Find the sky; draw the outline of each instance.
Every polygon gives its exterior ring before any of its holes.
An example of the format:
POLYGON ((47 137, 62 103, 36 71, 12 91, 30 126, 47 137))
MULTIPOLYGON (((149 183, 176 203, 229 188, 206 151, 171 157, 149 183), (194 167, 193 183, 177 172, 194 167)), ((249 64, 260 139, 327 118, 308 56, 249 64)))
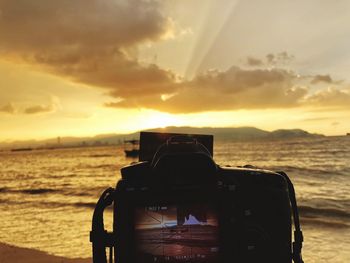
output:
POLYGON ((160 0, 62 0, 58 1, 36 0, 0 0, 0 141, 39 139, 61 136, 88 136, 107 133, 127 133, 149 128, 171 126, 222 127, 252 126, 267 130, 300 128, 310 132, 331 135, 340 135, 350 132, 350 2, 346 0, 333 1, 329 0, 160 0))

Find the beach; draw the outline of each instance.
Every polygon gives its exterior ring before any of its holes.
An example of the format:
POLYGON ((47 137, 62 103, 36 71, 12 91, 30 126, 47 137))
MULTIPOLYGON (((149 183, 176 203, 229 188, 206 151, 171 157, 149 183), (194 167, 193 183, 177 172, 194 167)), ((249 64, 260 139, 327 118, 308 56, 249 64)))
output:
POLYGON ((70 259, 62 257, 46 254, 48 253, 33 249, 22 248, 2 243, 0 243, 0 263, 19 263, 23 262, 32 263, 87 263, 93 261, 89 258, 85 259, 75 258, 77 259, 70 259))

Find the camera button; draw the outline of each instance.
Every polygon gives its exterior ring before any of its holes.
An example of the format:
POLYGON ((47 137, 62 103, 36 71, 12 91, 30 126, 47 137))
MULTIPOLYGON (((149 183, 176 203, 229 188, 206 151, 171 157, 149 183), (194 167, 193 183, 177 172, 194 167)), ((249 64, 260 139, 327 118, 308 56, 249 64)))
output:
POLYGON ((254 245, 248 245, 247 248, 248 252, 249 251, 255 250, 256 246, 254 245))
POLYGON ((228 185, 229 192, 230 191, 235 191, 236 189, 236 185, 228 185))
POLYGON ((244 211, 244 215, 247 216, 251 216, 252 215, 252 211, 249 209, 248 209, 244 211))

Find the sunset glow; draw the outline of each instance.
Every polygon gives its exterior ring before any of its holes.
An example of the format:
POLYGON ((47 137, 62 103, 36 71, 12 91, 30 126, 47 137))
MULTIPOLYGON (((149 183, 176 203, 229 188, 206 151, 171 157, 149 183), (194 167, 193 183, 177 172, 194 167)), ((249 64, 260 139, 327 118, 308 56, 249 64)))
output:
POLYGON ((283 128, 300 128, 311 132, 329 135, 343 135, 350 131, 350 95, 348 70, 350 55, 347 51, 349 42, 349 3, 343 0, 336 3, 312 1, 308 4, 301 1, 276 3, 272 0, 266 1, 197 0, 193 1, 93 1, 53 2, 5 1, 0 2, 0 141, 49 138, 59 136, 90 136, 106 133, 127 133, 149 128, 170 126, 223 127, 252 126, 267 130, 283 128), (79 7, 79 14, 73 11, 75 7, 79 7), (129 17, 122 17, 129 12, 133 12, 129 17))

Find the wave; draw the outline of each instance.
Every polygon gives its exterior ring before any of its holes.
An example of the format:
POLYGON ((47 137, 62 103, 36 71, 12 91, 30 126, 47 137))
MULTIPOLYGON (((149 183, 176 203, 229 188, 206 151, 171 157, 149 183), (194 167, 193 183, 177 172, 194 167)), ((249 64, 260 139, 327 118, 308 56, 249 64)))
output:
MULTIPOLYGON (((286 166, 276 167, 268 167, 269 169, 276 170, 282 170, 286 172, 287 173, 293 174, 298 173, 299 175, 308 176, 318 177, 320 176, 324 177, 325 176, 329 177, 332 176, 346 176, 350 175, 350 169, 345 167, 343 168, 345 169, 340 169, 334 166, 335 167, 329 167, 329 165, 326 169, 311 167, 304 167, 289 165, 284 165, 286 166)), ((326 166, 325 164, 324 167, 326 166)))
POLYGON ((73 197, 92 197, 97 199, 100 193, 102 193, 105 189, 105 187, 91 187, 86 189, 76 188, 65 187, 59 188, 36 188, 20 189, 16 189, 4 187, 0 187, 0 193, 2 193, 7 194, 5 193, 14 194, 36 195, 56 194, 64 196, 73 197))
POLYGON ((86 156, 89 157, 98 158, 109 157, 114 157, 117 155, 111 154, 94 154, 86 156))
POLYGON ((36 189, 29 189, 19 190, 17 191, 22 193, 34 195, 40 194, 44 194, 49 193, 56 192, 59 190, 48 188, 38 188, 36 189))
POLYGON ((72 204, 77 207, 82 207, 95 208, 96 204, 96 202, 79 202, 72 204))
MULTIPOLYGON (((76 207, 77 208, 82 207, 94 209, 96 205, 97 201, 96 199, 96 202, 82 202, 68 203, 60 201, 48 201, 34 202, 27 200, 8 200, 0 199, 0 203, 3 203, 9 205, 26 205, 24 206, 28 207, 55 208, 62 208, 64 209, 71 206, 70 211, 72 207, 76 207)), ((112 208, 112 206, 111 206, 106 208, 112 208)))
POLYGON ((336 174, 337 172, 338 171, 333 171, 322 169, 313 168, 309 167, 304 167, 296 166, 286 165, 288 166, 284 166, 280 168, 284 170, 285 171, 291 170, 294 171, 299 171, 304 173, 308 172, 307 173, 311 175, 316 175, 321 174, 323 175, 328 174, 326 175, 336 174))
POLYGON ((102 165, 97 165, 90 168, 114 168, 117 166, 114 164, 100 164, 102 165))
POLYGON ((316 216, 331 217, 339 218, 350 219, 350 213, 346 211, 338 209, 326 208, 316 208, 308 206, 304 206, 303 205, 299 206, 300 215, 303 217, 312 217, 316 216))
POLYGON ((350 225, 346 222, 339 221, 333 220, 325 220, 318 218, 301 218, 301 221, 302 225, 310 225, 322 227, 335 228, 350 228, 350 225))
POLYGON ((24 189, 12 189, 4 187, 2 188, 0 188, 0 192, 5 193, 21 193, 35 195, 39 194, 43 194, 57 192, 60 190, 49 188, 42 188, 24 189))
POLYGON ((97 165, 89 164, 80 164, 76 166, 78 167, 76 168, 83 169, 88 169, 105 168, 112 168, 116 170, 117 172, 117 164, 101 164, 97 165))

